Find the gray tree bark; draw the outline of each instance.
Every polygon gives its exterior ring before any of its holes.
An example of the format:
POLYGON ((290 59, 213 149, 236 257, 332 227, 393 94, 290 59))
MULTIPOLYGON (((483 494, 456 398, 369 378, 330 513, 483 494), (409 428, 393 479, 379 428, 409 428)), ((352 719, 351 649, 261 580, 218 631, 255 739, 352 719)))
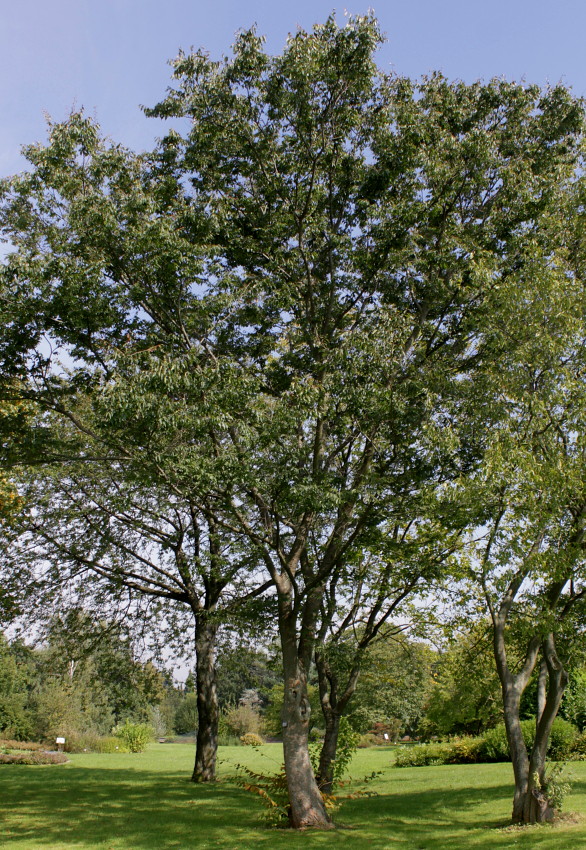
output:
MULTIPOLYGON (((310 760, 308 742, 310 714, 310 707, 307 688, 307 676, 312 647, 311 634, 304 634, 298 647, 294 615, 291 609, 291 598, 286 594, 279 593, 280 621, 280 631, 283 660, 284 682, 284 701, 282 713, 283 745, 290 807, 289 814, 290 825, 295 828, 327 828, 332 826, 315 778, 310 760)), ((311 624, 306 622, 303 626, 311 633, 311 624)))
POLYGON ((216 778, 216 766, 218 738, 219 709, 217 695, 215 661, 215 649, 218 626, 200 613, 196 618, 196 683, 198 723, 195 764, 192 778, 192 782, 213 782, 216 778))

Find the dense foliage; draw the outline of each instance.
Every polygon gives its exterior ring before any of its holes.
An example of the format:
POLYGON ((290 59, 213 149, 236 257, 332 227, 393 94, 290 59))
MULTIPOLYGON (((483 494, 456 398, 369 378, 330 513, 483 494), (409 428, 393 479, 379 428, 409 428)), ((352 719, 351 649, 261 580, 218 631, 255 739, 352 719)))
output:
MULTIPOLYGON (((172 88, 149 114, 174 123, 152 153, 138 156, 108 141, 82 112, 50 127, 49 141, 26 148, 29 171, 2 184, 0 227, 12 246, 0 274, 0 383, 2 410, 31 413, 24 438, 3 418, 2 460, 18 473, 22 504, 2 538, 2 563, 12 585, 26 593, 137 611, 146 598, 162 607, 161 629, 176 638, 184 610, 193 621, 198 719, 195 781, 213 781, 220 719, 215 660, 219 630, 226 623, 276 627, 280 642, 283 696, 280 718, 292 826, 327 826, 329 821, 309 757, 312 664, 316 665, 325 732, 319 778, 329 781, 342 717, 362 728, 389 714, 410 730, 421 721, 428 661, 425 651, 405 644, 405 662, 414 677, 394 674, 401 661, 383 657, 400 604, 417 591, 432 621, 431 599, 440 583, 455 593, 462 616, 488 616, 516 782, 515 820, 548 819, 551 810, 543 790, 547 743, 567 680, 558 632, 571 620, 580 631, 583 586, 584 490, 583 106, 563 85, 545 89, 498 80, 468 85, 435 74, 418 82, 380 72, 373 60, 382 35, 371 14, 292 35, 280 56, 269 56, 254 29, 238 34, 232 56, 216 63, 203 50, 176 58, 172 88), (538 671, 536 736, 529 752, 522 733, 520 699, 538 671)), ((460 690, 466 652, 443 657, 428 701, 430 727, 479 730, 499 719, 496 707, 460 690)), ((44 683, 43 729, 68 723, 85 708, 63 694, 76 676, 44 683)), ((224 720, 241 730, 258 710, 226 688, 224 720)), ((113 683, 99 719, 143 710, 113 683)), ((272 681, 261 668, 247 685, 266 700, 272 681)), ((7 693, 20 694, 19 672, 6 662, 7 693)), ((242 671, 226 654, 223 661, 243 683, 242 671)))

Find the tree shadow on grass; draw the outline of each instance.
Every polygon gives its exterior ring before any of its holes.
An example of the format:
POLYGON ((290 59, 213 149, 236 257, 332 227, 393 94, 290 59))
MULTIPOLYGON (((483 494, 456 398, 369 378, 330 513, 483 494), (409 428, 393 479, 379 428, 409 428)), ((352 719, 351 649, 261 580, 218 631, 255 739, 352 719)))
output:
POLYGON ((12 843, 29 841, 34 848, 74 845, 80 847, 108 846, 109 842, 124 838, 124 846, 138 850, 156 850, 202 846, 201 837, 212 847, 215 837, 226 830, 226 824, 254 825, 254 812, 249 818, 240 790, 227 783, 218 783, 210 786, 193 784, 183 775, 154 773, 140 770, 117 770, 68 766, 65 770, 52 768, 18 773, 18 766, 11 766, 12 770, 1 795, 4 825, 0 830, 0 846, 9 848, 12 843))
MULTIPOLYGON (((412 789, 400 779, 389 787, 390 793, 344 801, 335 820, 352 828, 333 832, 299 834, 262 827, 260 802, 227 780, 213 785, 194 785, 183 772, 68 766, 36 768, 13 766, 2 769, 0 799, 6 827, 0 829, 0 847, 18 846, 32 850, 60 848, 102 848, 108 850, 186 850, 190 848, 221 848, 225 850, 256 848, 320 848, 384 850, 453 850, 457 848, 525 848, 529 850, 557 850, 564 846, 580 846, 569 832, 544 828, 509 833, 503 829, 512 803, 512 786, 493 777, 481 786, 482 777, 460 777, 459 787, 412 789)), ((586 793, 586 781, 575 782, 575 792, 586 793)))
MULTIPOLYGON (((513 797, 513 785, 508 784, 489 784, 485 787, 437 788, 377 795, 343 802, 339 816, 339 821, 351 826, 366 839, 370 834, 369 847, 374 848, 408 848, 412 850, 454 850, 458 848, 503 848, 520 847, 529 850, 558 850, 566 846, 586 846, 586 839, 583 830, 578 837, 585 841, 584 845, 572 842, 572 830, 576 827, 575 823, 562 823, 558 826, 512 827, 510 819, 513 797)), ((576 782, 573 787, 574 793, 586 793, 586 782, 576 782)))

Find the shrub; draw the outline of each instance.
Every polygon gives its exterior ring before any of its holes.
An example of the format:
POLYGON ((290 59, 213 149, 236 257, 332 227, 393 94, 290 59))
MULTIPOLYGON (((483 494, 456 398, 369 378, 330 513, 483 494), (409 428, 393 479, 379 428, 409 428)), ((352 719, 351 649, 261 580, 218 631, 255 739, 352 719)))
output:
POLYGON ((448 764, 458 764, 475 763, 481 760, 482 750, 484 742, 481 737, 462 736, 453 739, 445 745, 446 749, 443 763, 448 764))
POLYGON ((181 735, 191 733, 192 735, 198 726, 197 696, 192 693, 188 693, 184 698, 176 710, 173 725, 176 733, 181 735))
POLYGON ((312 742, 323 741, 325 734, 325 730, 317 727, 312 727, 309 732, 309 741, 312 742))
POLYGON ((545 789, 549 803, 558 813, 562 811, 564 799, 572 791, 572 782, 575 777, 567 772, 564 765, 556 764, 548 773, 546 777, 545 789))
POLYGON ((261 736, 257 734, 249 732, 245 734, 240 737, 240 741, 243 745, 248 746, 261 746, 264 742, 261 736))
POLYGON ((574 742, 570 755, 570 759, 579 761, 586 760, 586 732, 581 732, 577 737, 574 742))
POLYGON ((398 740, 403 727, 402 721, 397 718, 390 718, 387 722, 375 722, 368 731, 368 733, 376 737, 379 743, 387 744, 391 742, 396 743, 398 740), (384 738, 386 734, 388 737, 384 738))
POLYGON ((398 752, 395 759, 395 767, 412 767, 444 764, 449 744, 444 744, 435 743, 433 744, 418 744, 406 747, 398 752))
MULTIPOLYGON (((570 756, 579 734, 575 726, 562 718, 558 717, 553 722, 548 748, 548 756, 553 760, 564 760, 570 756)), ((510 760, 510 756, 506 733, 505 724, 500 724, 493 729, 486 732, 483 737, 484 742, 479 755, 479 761, 497 762, 510 760)), ((521 728, 524 740, 529 751, 532 747, 535 737, 535 719, 529 719, 521 722, 521 728)))
POLYGON ((380 744, 380 739, 375 735, 371 733, 367 733, 360 736, 357 746, 359 748, 368 748, 376 746, 380 744))
POLYGON ((578 729, 570 722, 558 716, 554 721, 552 728, 548 750, 549 759, 556 761, 562 761, 570 757, 574 746, 579 736, 578 729))
POLYGON ((87 733, 79 735, 71 735, 66 741, 64 748, 66 752, 73 753, 89 752, 100 753, 130 752, 127 744, 121 737, 113 736, 102 736, 95 734, 87 733))
POLYGON ((0 753, 0 764, 16 764, 33 765, 56 764, 61 764, 67 762, 67 757, 62 753, 56 753, 40 752, 22 752, 9 754, 5 753, 0 753))
MULTIPOLYGON (((258 797, 265 809, 264 818, 267 823, 272 826, 282 826, 284 822, 288 820, 290 807, 289 800, 288 785, 284 765, 281 765, 279 773, 273 773, 274 765, 271 760, 268 774, 252 770, 244 765, 236 764, 237 774, 232 777, 235 784, 258 797)), ((325 808, 330 813, 337 807, 337 801, 334 796, 321 793, 325 808)))
POLYGON ((137 723, 133 723, 128 720, 123 724, 118 724, 113 730, 113 735, 124 743, 130 752, 137 753, 144 751, 146 746, 153 738, 153 731, 151 726, 147 724, 137 723))
POLYGON ((43 745, 37 742, 23 741, 8 739, 0 739, 0 749, 18 750, 35 751, 43 750, 43 745))
POLYGON ((259 735, 260 731, 260 716, 258 712, 249 705, 242 705, 223 711, 222 724, 222 731, 226 734, 235 736, 239 738, 249 733, 259 735))
POLYGON ((223 734, 218 734, 218 746, 241 746, 242 744, 241 738, 233 735, 223 734))
POLYGON ((479 760, 485 762, 495 762, 508 761, 510 758, 506 730, 504 724, 500 724, 492 729, 486 731, 482 737, 483 744, 482 745, 479 760))
MULTIPOLYGON (((480 737, 467 737, 455 738, 447 743, 418 745, 407 747, 398 753, 394 764, 399 767, 412 766, 422 766, 434 764, 456 764, 482 762, 500 762, 511 761, 504 723, 500 724, 480 737)), ((586 759, 586 740, 582 742, 578 736, 578 731, 572 724, 561 718, 556 718, 553 725, 548 750, 550 759, 558 761, 570 757, 577 747, 582 747, 586 759)), ((524 740, 529 751, 532 747, 535 735, 535 721, 530 719, 521 722, 521 728, 524 740)))

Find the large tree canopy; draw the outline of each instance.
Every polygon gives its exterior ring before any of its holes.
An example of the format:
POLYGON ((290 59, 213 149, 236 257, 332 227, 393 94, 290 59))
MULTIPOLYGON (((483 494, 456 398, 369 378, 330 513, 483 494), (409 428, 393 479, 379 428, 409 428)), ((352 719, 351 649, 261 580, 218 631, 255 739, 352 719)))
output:
MULTIPOLYGON (((565 236, 551 216, 574 174, 582 124, 582 108, 562 86, 546 91, 499 81, 468 86, 434 75, 418 84, 379 72, 373 58, 381 37, 375 21, 366 16, 339 28, 334 21, 291 37, 280 57, 268 56, 254 30, 239 34, 231 58, 215 63, 202 52, 179 56, 174 65, 175 85, 151 115, 190 121, 186 132, 170 131, 151 156, 136 157, 102 139, 96 126, 81 114, 51 128, 50 143, 27 149, 31 171, 4 185, 2 229, 15 248, 3 267, 1 356, 8 375, 21 375, 30 397, 68 427, 55 433, 52 457, 120 469, 129 487, 163 487, 193 505, 219 535, 243 548, 249 561, 261 565, 276 590, 285 680, 284 747, 293 826, 322 825, 328 821, 309 762, 307 678, 327 579, 362 547, 385 549, 384 528, 421 519, 421 490, 472 470, 482 451, 483 433, 468 414, 482 395, 474 377, 515 343, 493 328, 510 319, 513 300, 523 300, 537 274, 561 285, 565 275, 550 259, 565 236)), ((529 319, 542 322, 547 305, 529 319)))

